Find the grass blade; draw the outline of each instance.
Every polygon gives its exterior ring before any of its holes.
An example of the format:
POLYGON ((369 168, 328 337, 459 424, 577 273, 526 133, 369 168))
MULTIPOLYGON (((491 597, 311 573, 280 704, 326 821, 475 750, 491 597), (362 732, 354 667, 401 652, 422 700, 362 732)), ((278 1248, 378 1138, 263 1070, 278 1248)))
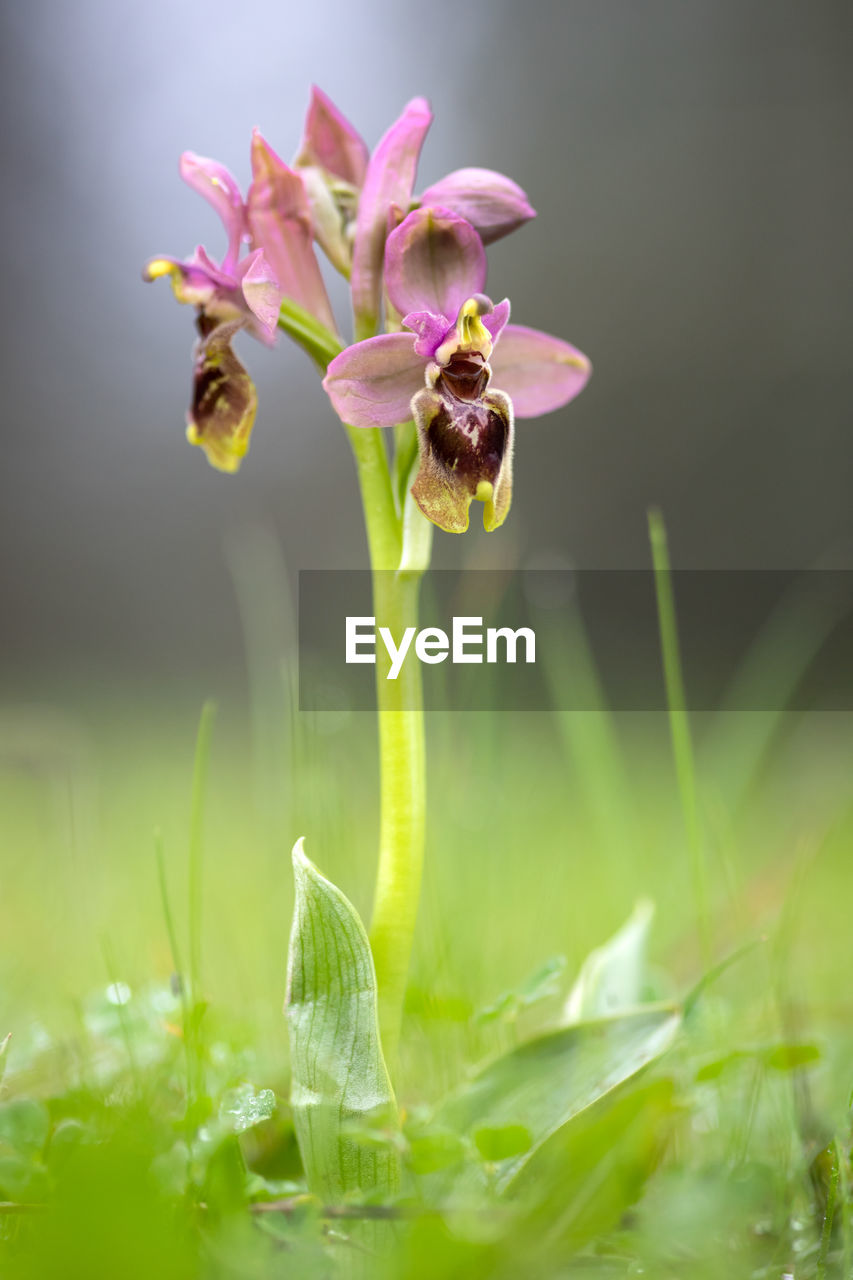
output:
POLYGON ((699 818, 695 762, 685 695, 665 526, 660 511, 651 510, 648 517, 670 730, 678 786, 685 827, 693 881, 698 929, 704 968, 709 969, 712 951, 707 875, 699 818))

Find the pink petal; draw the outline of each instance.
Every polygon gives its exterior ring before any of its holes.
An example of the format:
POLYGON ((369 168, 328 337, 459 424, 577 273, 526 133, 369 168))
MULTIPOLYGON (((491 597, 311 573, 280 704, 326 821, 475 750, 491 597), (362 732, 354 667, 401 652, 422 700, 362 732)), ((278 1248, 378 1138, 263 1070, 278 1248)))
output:
POLYGON ((535 417, 556 409, 568 403, 584 388, 592 372, 590 361, 578 350, 563 340, 530 328, 510 324, 506 326, 491 359, 492 375, 491 386, 507 393, 512 400, 517 417, 535 417))
POLYGON ((415 98, 408 104, 399 120, 384 135, 370 159, 359 204, 351 281, 354 310, 358 334, 376 331, 381 303, 381 276, 389 213, 393 203, 405 209, 410 205, 420 150, 432 119, 430 107, 424 98, 415 98))
POLYGON ((425 360, 415 353, 411 334, 393 333, 373 337, 348 347, 330 363, 323 385, 339 417, 347 424, 358 427, 390 426, 411 419, 411 399, 424 385, 425 360))
POLYGON ((471 223, 477 230, 485 244, 489 244, 512 231, 536 215, 523 190, 507 176, 487 169, 465 168, 453 172, 426 190, 420 197, 422 206, 437 205, 450 209, 471 223))
POLYGON ((428 360, 432 358, 445 339, 454 328, 453 322, 443 315, 437 315, 427 311, 407 313, 402 322, 405 327, 416 334, 415 349, 417 354, 428 360))
POLYGON ((260 324, 265 336, 269 339, 275 336, 282 298, 282 292, 262 250, 258 249, 246 257, 240 265, 243 270, 241 284, 243 295, 248 307, 260 324))
POLYGON ((238 184, 227 168, 215 161, 188 151, 182 154, 179 164, 181 177, 213 206, 222 220, 228 235, 228 250, 223 262, 223 268, 227 271, 232 270, 238 258, 245 227, 244 205, 238 184))
POLYGON ((334 333, 336 325, 313 247, 310 211, 301 178, 280 160, 256 129, 252 143, 253 180, 248 193, 247 218, 253 244, 262 249, 283 294, 297 302, 334 333))
POLYGON ((390 300, 401 314, 425 311, 454 318, 465 299, 484 290, 487 271, 486 254, 479 236, 471 225, 446 209, 422 208, 409 214, 388 237, 385 252, 385 283, 390 300))
POLYGON ((300 165, 317 165, 358 189, 362 186, 368 166, 369 152, 362 138, 329 98, 317 86, 312 86, 310 103, 306 118, 303 138, 296 163, 300 165))
POLYGON ((203 246, 199 245, 195 250, 193 257, 187 265, 200 269, 221 289, 235 289, 237 283, 235 274, 220 267, 212 260, 203 246))
POLYGON ((183 261, 170 257, 162 256, 149 260, 143 271, 143 279, 151 281, 164 277, 169 278, 176 299, 182 303, 193 305, 203 310, 219 314, 229 310, 232 318, 240 314, 240 303, 233 301, 235 282, 211 262, 200 246, 191 259, 183 261))
POLYGON ((510 312, 510 303, 508 299, 504 299, 500 303, 496 304, 492 312, 484 314, 481 318, 484 326, 495 344, 508 323, 510 312))

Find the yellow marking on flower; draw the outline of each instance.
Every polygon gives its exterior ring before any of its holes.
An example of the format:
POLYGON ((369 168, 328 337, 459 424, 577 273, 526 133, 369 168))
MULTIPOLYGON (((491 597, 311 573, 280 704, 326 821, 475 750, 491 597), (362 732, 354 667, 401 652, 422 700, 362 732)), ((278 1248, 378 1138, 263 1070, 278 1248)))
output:
POLYGON ((175 297, 181 303, 196 300, 191 291, 187 286, 184 273, 179 264, 166 259, 153 259, 146 266, 143 273, 144 279, 149 282, 159 278, 168 277, 175 297))
POLYGON ((152 259, 146 266, 145 271, 145 275, 148 280, 153 280, 168 275, 174 275, 178 269, 176 264, 166 259, 152 259))
POLYGON ((435 360, 440 367, 450 362, 453 355, 467 353, 478 353, 486 362, 490 358, 493 346, 491 337, 481 320, 481 315, 490 313, 493 309, 491 302, 483 295, 476 295, 466 300, 459 309, 455 326, 435 353, 435 360))
MULTIPOLYGON (((209 463, 216 469, 224 473, 235 474, 239 469, 242 461, 248 452, 249 442, 248 434, 235 436, 230 439, 217 438, 212 435, 205 435, 200 432, 195 423, 191 422, 186 427, 186 438, 189 444, 201 447, 204 451, 209 463)), ((241 431, 246 429, 241 423, 241 431)))
POLYGON ((491 482, 484 480, 480 480, 475 495, 475 500, 483 502, 488 502, 493 500, 494 491, 494 487, 491 482))
POLYGON ((473 296, 465 302, 460 309, 457 324, 457 330, 461 348, 481 352, 486 360, 490 358, 492 347, 491 337, 482 322, 481 317, 484 312, 482 300, 473 296))

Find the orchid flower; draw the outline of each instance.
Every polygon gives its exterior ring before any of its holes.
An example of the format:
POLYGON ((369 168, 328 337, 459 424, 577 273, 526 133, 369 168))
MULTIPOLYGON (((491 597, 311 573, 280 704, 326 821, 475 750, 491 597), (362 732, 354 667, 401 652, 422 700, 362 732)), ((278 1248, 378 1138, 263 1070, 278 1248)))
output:
MULTIPOLYGON (((326 95, 314 88, 301 144, 292 167, 286 165, 255 130, 251 152, 253 178, 245 202, 234 178, 220 163, 185 152, 180 175, 218 210, 227 235, 227 251, 218 264, 200 246, 189 260, 157 257, 144 269, 147 280, 169 276, 177 300, 196 306, 199 337, 194 353, 194 390, 186 434, 219 470, 236 471, 247 450, 256 410, 255 388, 230 345, 240 328, 270 345, 279 324, 287 328, 281 302, 291 300, 317 323, 313 338, 323 348, 322 365, 338 347, 337 327, 313 248, 315 239, 338 269, 350 278, 356 338, 375 341, 368 349, 358 342, 333 361, 325 384, 341 417, 355 425, 386 425, 415 417, 421 448, 421 469, 412 492, 426 514, 445 529, 467 528, 469 500, 483 498, 487 528, 498 527, 510 506, 513 414, 532 416, 563 404, 581 389, 590 370, 584 357, 556 339, 511 325, 497 347, 509 315, 508 301, 495 308, 482 292, 485 281, 484 246, 536 216, 521 188, 505 175, 471 167, 454 171, 416 196, 414 190, 420 152, 433 117, 425 98, 412 99, 370 155, 360 135, 326 95), (374 339, 385 302, 389 329, 402 315, 410 332, 374 339), (384 413, 376 409, 376 399, 402 385, 405 391, 384 413), (349 405, 362 381, 371 391, 358 406, 349 405), (468 444, 460 453, 450 446, 461 430, 468 444)), ((287 329, 315 356, 302 332, 287 329)))
POLYGON ((196 306, 199 338, 195 348, 192 405, 188 414, 187 439, 203 448, 211 464, 221 471, 236 472, 248 448, 258 400, 249 375, 230 347, 234 336, 242 327, 268 346, 274 342, 282 298, 291 297, 334 333, 334 320, 312 245, 313 227, 307 198, 300 176, 287 168, 256 130, 252 142, 253 180, 245 203, 232 174, 218 162, 187 152, 180 159, 180 176, 209 201, 219 214, 227 235, 227 250, 220 264, 215 263, 201 245, 187 261, 163 256, 150 260, 142 273, 147 281, 169 276, 176 300, 196 306), (249 240, 250 252, 240 258, 242 245, 249 240))
POLYGON ((342 421, 354 427, 386 427, 415 418, 419 445, 419 469, 411 492, 425 516, 447 532, 464 532, 468 526, 471 501, 484 502, 484 526, 491 531, 503 523, 510 506, 514 418, 536 417, 565 405, 583 389, 592 371, 588 359, 569 343, 536 330, 509 324, 509 300, 494 305, 484 293, 487 267, 482 239, 470 223, 445 208, 422 208, 410 213, 388 238, 384 256, 385 290, 409 332, 386 333, 353 344, 331 362, 323 385, 342 421))
POLYGON ((536 215, 523 190, 508 177, 490 170, 470 167, 454 171, 416 197, 413 193, 420 152, 433 116, 424 98, 413 98, 379 143, 371 157, 360 135, 327 96, 314 86, 306 119, 303 139, 294 164, 304 179, 311 203, 316 237, 332 263, 352 282, 354 311, 360 330, 375 332, 380 309, 382 256, 390 222, 395 225, 414 206, 442 206, 460 215, 473 225, 486 245, 515 229, 536 215))

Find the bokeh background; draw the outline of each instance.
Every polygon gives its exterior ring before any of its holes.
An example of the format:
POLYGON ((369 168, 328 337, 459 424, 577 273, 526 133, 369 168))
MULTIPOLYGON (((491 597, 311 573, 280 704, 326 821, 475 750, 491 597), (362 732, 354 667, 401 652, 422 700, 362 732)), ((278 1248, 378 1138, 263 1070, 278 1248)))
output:
POLYGON ((515 319, 562 334, 592 356, 596 376, 576 405, 520 429, 513 517, 498 539, 439 537, 438 564, 525 562, 555 551, 585 568, 647 565, 646 508, 657 501, 666 514, 675 564, 692 567, 791 567, 851 561, 853 455, 850 336, 853 331, 853 170, 850 165, 853 11, 841 0, 470 0, 468 4, 265 0, 112 4, 102 0, 4 5, 0 86, 6 123, 2 227, 6 305, 3 312, 2 655, 7 684, 36 693, 61 669, 90 678, 162 678, 241 664, 244 644, 226 546, 248 528, 278 540, 290 569, 365 564, 361 520, 348 449, 306 358, 283 339, 274 353, 242 342, 261 397, 252 451, 238 478, 219 476, 183 440, 193 319, 165 287, 143 287, 140 267, 153 253, 185 254, 199 241, 221 253, 222 231, 210 208, 177 178, 177 157, 184 147, 217 157, 248 181, 250 129, 257 124, 286 159, 295 152, 312 80, 330 94, 373 144, 411 95, 426 94, 436 113, 420 170, 421 186, 464 164, 507 171, 528 191, 540 217, 490 251, 492 293, 512 297, 515 319))
MULTIPOLYGON (((261 399, 251 451, 238 477, 220 476, 183 440, 193 336, 192 313, 139 275, 150 255, 224 248, 216 216, 177 176, 183 148, 217 157, 248 182, 250 129, 257 124, 285 159, 297 150, 311 82, 321 85, 374 144, 412 95, 427 94, 436 114, 420 166, 420 186, 471 163, 506 171, 528 191, 540 217, 490 250, 492 293, 511 296, 516 320, 564 335, 593 358, 595 377, 568 409, 519 428, 513 515, 498 535, 436 536, 438 566, 554 564, 628 568, 649 565, 646 508, 662 506, 677 567, 754 568, 853 565, 851 138, 853 8, 842 0, 477 0, 465 3, 209 1, 32 0, 3 6, 3 443, 0 473, 0 835, 3 869, 0 1016, 24 1035, 13 1009, 69 1020, 79 998, 105 979, 104 934, 118 972, 133 985, 167 978, 172 967, 153 859, 152 829, 162 827, 176 919, 184 922, 193 738, 203 698, 219 701, 206 814, 205 984, 210 996, 266 1029, 279 1077, 287 1055, 280 1009, 290 899, 287 851, 297 836, 365 914, 369 909, 377 823, 375 729, 371 716, 301 718, 292 707, 293 618, 285 582, 302 569, 367 565, 350 450, 305 356, 282 339, 275 352, 241 342, 261 399)), ((555 953, 566 953, 571 973, 645 894, 660 905, 656 952, 686 989, 698 972, 689 869, 664 715, 622 722, 630 787, 615 762, 605 721, 527 716, 520 725, 496 714, 430 719, 431 820, 427 880, 412 981, 475 1007, 555 953)), ((820 999, 849 934, 850 846, 839 838, 801 893, 790 888, 848 802, 853 753, 849 716, 718 724, 708 831, 721 948, 771 920, 790 891, 806 914, 809 998, 820 999), (779 746, 772 769, 760 770, 771 738, 779 746)))

